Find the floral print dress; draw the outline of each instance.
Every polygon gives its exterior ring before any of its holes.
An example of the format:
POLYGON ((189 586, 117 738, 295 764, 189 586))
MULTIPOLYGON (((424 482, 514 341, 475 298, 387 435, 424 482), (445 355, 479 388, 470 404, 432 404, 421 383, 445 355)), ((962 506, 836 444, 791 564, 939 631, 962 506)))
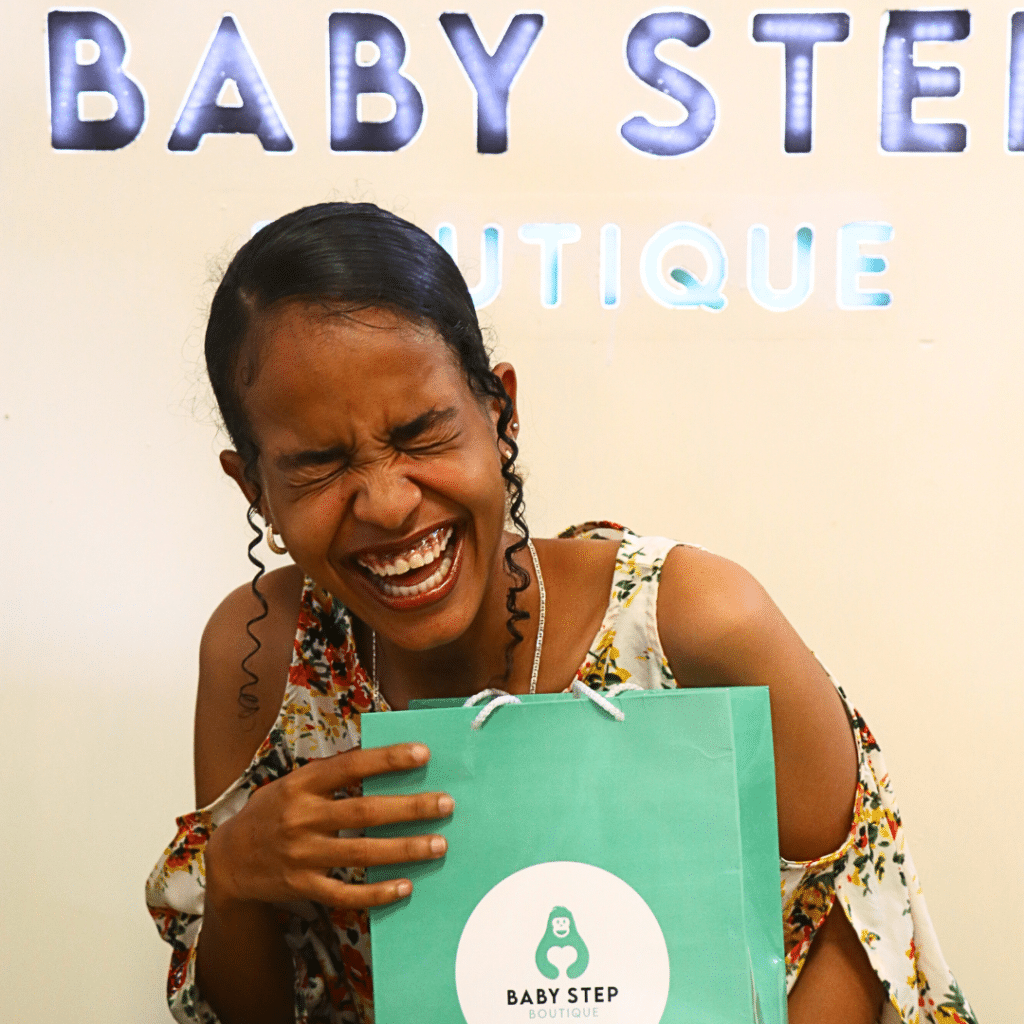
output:
MULTIPOLYGON (((854 731, 859 767, 851 832, 837 851, 811 862, 780 861, 788 989, 797 981, 818 929, 838 899, 888 994, 877 1024, 978 1024, 942 956, 920 889, 881 752, 863 719, 839 689, 854 731)), ((173 947, 166 995, 176 1020, 212 1024, 219 1019, 202 997, 195 983, 195 953, 203 918, 205 844, 213 829, 240 809, 255 789, 310 761, 357 747, 362 713, 389 710, 381 699, 375 706, 370 680, 357 658, 349 613, 338 605, 324 608, 316 599, 312 582, 307 579, 303 592, 287 687, 277 720, 244 773, 211 805, 178 818, 176 835, 147 880, 147 902, 160 934, 173 947)), ((661 647, 656 622, 657 587, 664 558, 677 541, 639 536, 612 524, 589 523, 562 533, 562 537, 600 537, 620 540, 612 589, 603 624, 576 677, 598 690, 626 680, 650 689, 677 686, 661 647)), ((373 999, 368 919, 363 911, 334 911, 310 901, 278 906, 278 917, 294 959, 297 1024, 373 1024, 373 999)), ((364 869, 337 868, 331 875, 349 883, 363 880, 364 869)))

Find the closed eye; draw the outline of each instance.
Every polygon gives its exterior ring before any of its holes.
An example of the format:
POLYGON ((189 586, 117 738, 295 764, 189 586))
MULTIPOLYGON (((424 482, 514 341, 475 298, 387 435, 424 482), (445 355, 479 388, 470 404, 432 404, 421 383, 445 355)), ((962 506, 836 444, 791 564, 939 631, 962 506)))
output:
POLYGON ((277 469, 290 476, 310 472, 316 474, 318 469, 329 468, 333 470, 346 468, 351 462, 351 449, 345 445, 336 445, 325 449, 311 449, 283 455, 277 459, 277 469))
POLYGON ((288 485, 296 489, 311 489, 327 483, 347 470, 348 464, 336 465, 332 467, 319 469, 313 468, 301 468, 288 475, 288 485))
POLYGON ((453 429, 453 424, 457 416, 457 411, 454 407, 445 409, 432 409, 406 423, 393 426, 388 433, 388 442, 396 449, 407 452, 433 448, 450 442, 458 434, 453 429))
POLYGON ((457 427, 457 410, 453 408, 446 409, 432 409, 409 422, 392 427, 388 432, 387 443, 398 452, 411 456, 430 456, 444 452, 458 440, 460 433, 457 427))
MULTIPOLYGON (((456 428, 457 410, 453 408, 432 409, 407 422, 390 428, 382 442, 394 450, 411 456, 435 454, 451 446, 461 436, 456 428)), ((340 444, 322 449, 310 449, 283 455, 278 458, 277 466, 294 488, 309 488, 325 483, 356 465, 360 461, 355 450, 348 445, 340 444)))
POLYGON ((438 453, 447 449, 457 441, 459 436, 458 432, 452 431, 434 440, 423 440, 418 443, 401 446, 399 450, 405 454, 412 455, 429 455, 438 453))

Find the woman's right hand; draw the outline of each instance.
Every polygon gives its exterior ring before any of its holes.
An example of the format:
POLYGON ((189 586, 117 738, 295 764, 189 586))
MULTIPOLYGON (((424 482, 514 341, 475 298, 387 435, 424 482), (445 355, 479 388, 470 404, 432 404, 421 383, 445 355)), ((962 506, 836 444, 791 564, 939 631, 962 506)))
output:
POLYGON ((444 855, 448 845, 441 835, 424 835, 396 838, 338 837, 339 830, 363 830, 369 826, 446 817, 455 804, 445 793, 422 793, 406 796, 365 796, 336 799, 333 794, 370 776, 420 767, 429 760, 430 750, 422 744, 400 744, 380 748, 356 749, 312 761, 255 790, 241 810, 213 831, 206 848, 206 900, 222 910, 253 902, 274 903, 300 899, 316 901, 332 908, 351 909, 386 904, 409 895, 413 886, 407 878, 368 884, 349 884, 327 876, 331 868, 369 866, 436 859, 444 855))

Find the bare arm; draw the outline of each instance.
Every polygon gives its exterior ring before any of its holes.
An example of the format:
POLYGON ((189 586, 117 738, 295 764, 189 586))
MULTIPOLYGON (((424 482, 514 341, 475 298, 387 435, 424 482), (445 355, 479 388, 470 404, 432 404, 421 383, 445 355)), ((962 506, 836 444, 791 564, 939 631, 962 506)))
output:
POLYGON ((665 653, 676 676, 683 685, 709 686, 756 685, 769 687, 774 746, 781 855, 793 861, 811 860, 837 850, 850 831, 857 778, 856 746, 844 705, 823 669, 757 581, 738 565, 698 549, 677 547, 666 558, 658 599, 658 626, 665 653))
POLYGON ((264 903, 224 904, 217 898, 218 887, 211 883, 211 873, 208 867, 204 919, 197 952, 197 984, 204 997, 224 1024, 290 1024, 294 1021, 293 968, 292 958, 270 906, 264 903))
POLYGON ((255 687, 246 688, 260 703, 257 712, 244 715, 238 700, 241 686, 252 681, 241 666, 255 646, 246 631, 246 624, 264 612, 249 583, 230 593, 212 615, 201 638, 195 722, 194 764, 197 807, 207 806, 242 774, 277 718, 285 690, 301 596, 302 574, 292 566, 266 574, 259 587, 268 603, 268 615, 251 627, 261 646, 246 663, 259 680, 255 687))
MULTIPOLYGON (((212 616, 202 637, 195 728, 195 778, 197 806, 206 806, 243 773, 276 718, 284 691, 302 578, 287 568, 267 575, 261 587, 270 605, 268 617, 252 627, 263 645, 248 663, 260 680, 254 689, 260 704, 258 712, 243 719, 238 701, 239 688, 250 681, 240 664, 254 646, 245 630, 246 623, 263 609, 247 585, 230 594, 212 616)), ((269 904, 256 902, 242 905, 224 899, 218 852, 225 834, 219 829, 212 834, 206 849, 206 890, 204 919, 197 952, 197 984, 224 1023, 274 1024, 294 1021, 293 961, 269 904)))
POLYGON ((789 1024, 875 1024, 885 997, 885 990, 872 969, 866 953, 838 901, 816 935, 800 975, 788 1000, 789 1024))
MULTIPOLYGON (((738 565, 698 549, 677 547, 667 557, 659 590, 658 623, 664 650, 675 675, 685 686, 762 685, 769 687, 774 743, 780 848, 784 857, 796 861, 813 860, 840 847, 850 832, 857 777, 856 747, 845 708, 828 676, 760 585, 738 565)), ((874 1024, 885 992, 843 910, 837 906, 815 936, 808 959, 789 1001, 790 1024, 874 1024)))

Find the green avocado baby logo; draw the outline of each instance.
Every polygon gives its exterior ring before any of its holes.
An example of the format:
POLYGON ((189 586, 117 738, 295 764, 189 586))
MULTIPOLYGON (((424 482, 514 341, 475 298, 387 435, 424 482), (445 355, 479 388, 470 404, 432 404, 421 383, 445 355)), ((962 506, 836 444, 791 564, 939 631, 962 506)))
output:
POLYGON ((463 927, 455 957, 454 978, 459 1010, 435 1015, 430 1020, 464 1020, 466 1024, 662 1024, 668 999, 671 973, 667 946, 659 923, 642 897, 624 880, 602 868, 580 861, 551 861, 530 865, 500 879, 479 899, 463 927))
POLYGON ((555 906, 550 913, 544 934, 536 950, 535 959, 537 967, 544 976, 552 980, 558 978, 562 968, 569 979, 576 979, 585 972, 589 962, 588 948, 577 930, 572 912, 563 906, 555 906))

